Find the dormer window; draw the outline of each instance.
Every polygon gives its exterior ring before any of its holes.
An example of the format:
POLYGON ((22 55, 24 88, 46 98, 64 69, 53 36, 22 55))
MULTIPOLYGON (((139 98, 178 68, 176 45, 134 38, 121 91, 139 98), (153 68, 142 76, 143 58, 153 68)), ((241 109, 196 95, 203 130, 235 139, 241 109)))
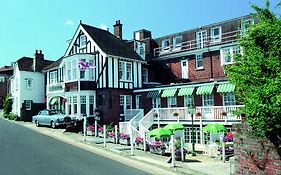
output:
POLYGON ((169 50, 170 40, 168 39, 164 39, 166 40, 162 40, 161 44, 162 50, 163 51, 168 51, 169 50))
POLYGON ((253 19, 249 19, 247 20, 243 20, 241 23, 241 33, 244 34, 245 34, 245 33, 250 26, 254 24, 254 20, 253 19))
POLYGON ((173 49, 180 49, 181 48, 182 40, 182 36, 177 36, 173 38, 173 49))
POLYGON ((222 41, 221 40, 221 27, 214 27, 216 28, 212 28, 211 31, 211 42, 213 43, 222 41))
POLYGON ((85 35, 81 35, 80 38, 80 47, 86 47, 87 41, 86 40, 86 36, 85 35))

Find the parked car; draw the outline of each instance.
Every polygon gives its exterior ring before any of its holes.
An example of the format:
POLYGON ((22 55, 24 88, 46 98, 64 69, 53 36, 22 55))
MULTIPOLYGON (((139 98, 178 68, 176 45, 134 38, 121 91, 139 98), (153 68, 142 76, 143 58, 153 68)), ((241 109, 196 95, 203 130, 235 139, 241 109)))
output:
POLYGON ((41 126, 42 125, 47 125, 52 127, 53 128, 57 127, 58 126, 73 124, 76 121, 69 116, 64 115, 66 114, 62 114, 57 110, 50 110, 44 109, 46 110, 41 110, 38 114, 38 115, 32 117, 32 122, 34 122, 37 127, 41 126))

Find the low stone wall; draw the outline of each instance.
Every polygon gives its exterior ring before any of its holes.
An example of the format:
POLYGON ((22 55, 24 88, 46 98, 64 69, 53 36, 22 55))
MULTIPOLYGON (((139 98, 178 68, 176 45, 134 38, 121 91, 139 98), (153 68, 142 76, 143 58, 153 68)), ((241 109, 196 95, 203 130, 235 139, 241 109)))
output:
POLYGON ((261 175, 265 174, 272 175, 277 174, 281 174, 281 161, 276 149, 272 143, 268 140, 266 138, 262 139, 258 139, 251 137, 250 133, 253 129, 248 125, 244 123, 238 124, 233 126, 235 155, 234 160, 234 174, 245 174, 249 175, 256 174, 261 175))

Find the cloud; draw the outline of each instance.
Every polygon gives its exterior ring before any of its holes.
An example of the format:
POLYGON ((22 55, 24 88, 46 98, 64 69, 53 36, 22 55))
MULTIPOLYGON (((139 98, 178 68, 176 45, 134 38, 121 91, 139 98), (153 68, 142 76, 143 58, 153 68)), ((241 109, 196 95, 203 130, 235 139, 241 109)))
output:
POLYGON ((73 21, 68 19, 65 21, 65 25, 72 26, 74 25, 73 21))
POLYGON ((107 26, 105 24, 101 23, 99 27, 104 30, 107 30, 107 26))

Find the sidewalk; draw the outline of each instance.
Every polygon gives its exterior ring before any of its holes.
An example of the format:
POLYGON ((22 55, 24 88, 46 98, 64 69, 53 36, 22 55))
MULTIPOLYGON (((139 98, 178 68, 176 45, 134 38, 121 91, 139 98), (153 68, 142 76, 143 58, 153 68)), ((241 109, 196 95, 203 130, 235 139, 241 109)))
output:
POLYGON ((97 138, 93 136, 86 136, 86 142, 83 142, 83 135, 74 133, 68 133, 64 132, 64 129, 53 129, 45 127, 36 127, 35 124, 29 122, 15 121, 11 122, 24 126, 33 130, 52 137, 89 151, 93 153, 101 155, 109 158, 143 170, 149 172, 153 174, 170 174, 194 174, 198 175, 202 174, 215 175, 230 175, 230 167, 229 162, 224 163, 220 160, 204 156, 198 154, 194 157, 186 155, 186 162, 176 161, 176 167, 171 167, 171 164, 165 162, 168 157, 154 154, 149 152, 145 152, 134 148, 134 156, 130 156, 131 151, 130 146, 120 145, 121 144, 106 143, 105 149, 103 146, 103 138, 97 138))

